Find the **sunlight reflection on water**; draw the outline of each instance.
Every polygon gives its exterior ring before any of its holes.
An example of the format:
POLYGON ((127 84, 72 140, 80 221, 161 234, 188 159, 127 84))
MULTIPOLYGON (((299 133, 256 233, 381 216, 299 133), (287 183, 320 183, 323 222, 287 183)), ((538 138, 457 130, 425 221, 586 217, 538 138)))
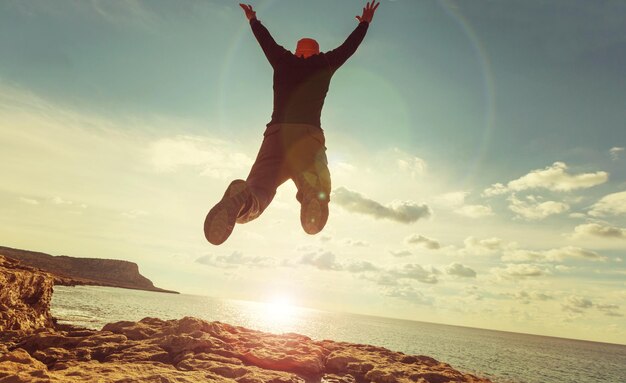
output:
POLYGON ((236 306, 238 310, 239 321, 245 327, 260 329, 267 332, 278 333, 294 332, 302 328, 309 317, 312 310, 294 306, 286 302, 275 301, 269 302, 234 301, 229 301, 236 306))
POLYGON ((61 322, 97 329, 110 322, 125 320, 136 321, 148 316, 164 319, 179 319, 185 316, 192 316, 211 321, 218 321, 262 331, 277 333, 295 332, 319 340, 325 339, 375 345, 410 354, 427 355, 450 364, 456 368, 488 377, 500 383, 546 383, 583 382, 587 383, 626 382, 626 346, 494 331, 342 313, 326 312, 294 306, 285 299, 270 299, 267 303, 227 300, 199 296, 166 294, 113 288, 80 286, 74 287, 55 286, 52 302, 52 314, 61 322))

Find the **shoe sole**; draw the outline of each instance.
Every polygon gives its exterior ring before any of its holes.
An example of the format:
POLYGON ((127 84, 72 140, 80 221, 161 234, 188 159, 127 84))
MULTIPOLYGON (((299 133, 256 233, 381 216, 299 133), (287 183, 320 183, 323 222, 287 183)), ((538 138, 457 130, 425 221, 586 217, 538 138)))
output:
POLYGON ((324 227, 328 218, 328 204, 319 200, 316 196, 304 200, 301 211, 301 223, 304 230, 307 234, 313 235, 319 233, 324 227))
POLYGON ((325 222, 323 222, 322 209, 322 205, 318 199, 314 197, 304 202, 300 216, 300 220, 302 224, 302 227, 307 234, 313 235, 319 233, 324 227, 325 222))
POLYGON ((207 240, 214 245, 220 245, 230 236, 234 228, 238 214, 245 203, 249 193, 245 181, 241 180, 234 180, 228 187, 222 198, 209 212, 206 217, 204 224, 204 233, 207 240))

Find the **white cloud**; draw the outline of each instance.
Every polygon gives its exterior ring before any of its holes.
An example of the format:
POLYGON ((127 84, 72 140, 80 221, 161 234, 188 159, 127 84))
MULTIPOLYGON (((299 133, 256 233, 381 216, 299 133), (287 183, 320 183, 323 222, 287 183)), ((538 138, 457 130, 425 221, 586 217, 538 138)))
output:
POLYGON ((605 315, 615 317, 623 317, 624 315, 617 311, 621 307, 615 304, 595 304, 596 309, 597 309, 605 314, 605 315))
POLYGON ((545 270, 536 265, 530 264, 509 264, 502 268, 492 268, 491 271, 494 274, 499 277, 507 279, 515 279, 531 277, 537 277, 542 276, 546 274, 545 270))
POLYGON ((570 259, 578 259, 592 261, 606 261, 608 258, 597 253, 596 252, 572 246, 567 246, 565 247, 540 251, 522 249, 518 250, 509 250, 500 258, 504 261, 511 262, 525 262, 529 261, 536 262, 561 262, 570 259))
POLYGON ((623 317, 623 314, 619 312, 620 306, 613 304, 609 304, 595 303, 589 299, 584 297, 572 295, 567 297, 561 305, 562 309, 568 312, 577 314, 581 314, 585 312, 590 309, 594 308, 604 314, 608 316, 615 317, 623 317))
POLYGON ((412 254, 410 251, 406 250, 390 250, 389 252, 392 256, 397 257, 402 257, 411 256, 412 254))
POLYGON ((404 239, 405 243, 410 244, 418 245, 428 249, 435 250, 440 249, 441 247, 440 243, 436 240, 417 234, 414 234, 404 239))
POLYGON ((598 216, 617 215, 626 214, 626 191, 622 191, 624 192, 619 192, 610 194, 603 197, 591 207, 589 214, 592 216, 598 216))
POLYGON ((491 207, 487 205, 466 205, 454 211, 461 215, 471 218, 481 218, 494 215, 494 213, 491 207))
POLYGON ((246 266, 256 268, 263 268, 270 267, 275 265, 275 260, 269 257, 255 256, 247 256, 238 251, 234 251, 230 255, 224 256, 207 255, 197 258, 194 262, 201 264, 221 268, 236 268, 239 266, 246 266))
POLYGON ((614 147, 610 149, 609 152, 613 161, 617 161, 620 157, 620 155, 624 152, 625 148, 623 147, 614 147))
POLYGON ((397 286, 398 284, 398 279, 394 276, 388 273, 380 273, 374 278, 365 278, 374 281, 377 285, 382 286, 397 286))
POLYGON ((569 214, 569 217, 577 219, 586 218, 587 216, 585 214, 581 213, 573 213, 569 214))
POLYGON ((465 199, 469 192, 465 191, 458 191, 456 192, 452 192, 446 193, 435 198, 435 202, 441 205, 451 208, 457 208, 461 206, 465 203, 465 199))
POLYGON ((352 273, 373 272, 379 270, 379 267, 375 266, 375 265, 368 261, 352 261, 347 263, 344 267, 345 270, 352 273))
POLYGON ((20 202, 31 205, 39 205, 40 203, 38 200, 30 198, 22 197, 19 198, 20 202))
POLYGON ((574 268, 569 266, 561 265, 557 265, 553 268, 558 271, 562 273, 567 273, 573 270, 574 268))
POLYGON ((326 251, 324 252, 316 252, 308 253, 303 255, 298 262, 302 264, 313 266, 321 270, 341 270, 342 266, 336 262, 336 257, 332 252, 326 251))
POLYGON ((284 260, 281 264, 281 266, 288 267, 296 267, 300 265, 312 266, 323 271, 331 271, 355 273, 377 272, 382 269, 369 261, 357 260, 350 260, 343 262, 339 261, 334 253, 321 249, 322 248, 315 249, 308 247, 303 247, 298 250, 307 252, 294 261, 284 260))
POLYGON ((151 163, 156 171, 163 172, 173 172, 183 167, 193 167, 198 169, 202 175, 221 179, 228 178, 236 174, 245 172, 253 162, 247 155, 238 152, 232 143, 217 139, 193 136, 176 136, 158 139, 149 144, 147 151, 151 163))
POLYGON ((406 264, 401 267, 393 268, 385 272, 396 279, 404 279, 415 280, 424 283, 431 284, 435 284, 439 282, 436 275, 440 273, 436 268, 430 267, 426 268, 418 264, 406 264))
POLYGON ((560 214, 568 210, 569 210, 569 205, 561 202, 551 201, 545 201, 541 202, 538 197, 532 196, 527 196, 525 201, 518 199, 513 193, 508 199, 509 203, 509 209, 518 215, 518 217, 530 220, 541 220, 551 215, 560 214))
MULTIPOLYGON (((368 261, 358 260, 353 260, 345 262, 339 262, 336 257, 332 252, 317 249, 309 252, 303 255, 295 262, 284 261, 281 266, 290 267, 295 267, 299 265, 309 265, 323 271, 327 271, 346 272, 358 274, 363 274, 362 278, 366 280, 372 281, 381 286, 398 286, 402 284, 402 281, 416 281, 427 284, 435 284, 439 282, 437 276, 442 272, 432 266, 422 266, 418 264, 405 264, 400 266, 388 267, 380 267, 368 261)), ((472 270, 460 265, 461 267, 451 265, 451 275, 470 276, 472 270)))
POLYGON ((456 213, 471 218, 481 218, 495 214, 490 206, 477 204, 471 205, 465 205, 465 199, 470 193, 466 191, 458 191, 444 194, 439 196, 434 199, 435 203, 452 210, 456 213))
POLYGON ((53 197, 51 200, 52 203, 58 205, 72 205, 73 203, 73 201, 65 200, 63 198, 56 196, 57 197, 53 197))
POLYGON ((601 310, 614 310, 619 309, 619 306, 614 304, 596 304, 596 307, 601 310))
POLYGON ((509 249, 514 247, 517 245, 515 243, 511 243, 499 238, 495 237, 484 239, 479 239, 471 236, 464 239, 464 248, 459 252, 463 255, 489 255, 509 249))
POLYGON ((500 183, 495 183, 483 191, 482 195, 486 197, 488 197, 500 195, 505 194, 509 192, 509 189, 504 184, 500 183))
POLYGON ((472 300, 475 301, 479 301, 484 299, 483 293, 480 290, 476 285, 469 285, 465 287, 464 291, 467 297, 472 300))
POLYGON ((349 238, 347 238, 342 241, 342 242, 344 245, 356 247, 369 247, 370 245, 370 243, 366 241, 362 240, 357 240, 349 238))
POLYGON ((200 257, 195 260, 196 263, 207 265, 214 265, 214 256, 212 255, 206 255, 200 257))
POLYGON ((402 223, 412 223, 423 218, 427 218, 432 214, 430 208, 424 204, 418 204, 412 201, 393 202, 387 206, 385 206, 356 192, 347 189, 343 187, 334 190, 331 196, 331 200, 348 211, 372 216, 378 219, 387 219, 402 223))
POLYGON ((562 305, 563 310, 574 313, 582 313, 583 311, 593 307, 593 302, 586 298, 578 296, 570 296, 565 299, 565 301, 562 305))
POLYGON ((415 263, 408 263, 398 267, 394 267, 386 269, 381 269, 379 273, 372 278, 370 277, 367 278, 382 286, 397 286, 401 285, 402 281, 415 281, 428 284, 435 284, 439 282, 436 276, 442 273, 432 266, 428 266, 424 267, 415 263))
POLYGON ((318 237, 318 238, 320 242, 330 242, 332 239, 332 237, 328 235, 322 235, 318 237))
POLYGON ((472 269, 461 264, 457 263, 452 263, 444 268, 444 270, 447 274, 460 277, 472 278, 476 278, 476 272, 472 269))
POLYGON ((432 304, 432 300, 427 298, 422 292, 416 290, 410 286, 398 286, 389 288, 385 291, 385 295, 391 297, 401 299, 417 305, 428 305, 432 304))
POLYGON ((612 311, 605 311, 605 315, 613 317, 624 317, 624 314, 618 312, 612 311))
POLYGON ((604 183, 608 180, 608 173, 603 171, 591 173, 584 173, 572 175, 566 172, 568 166, 562 162, 557 162, 543 169, 536 169, 517 179, 509 182, 505 185, 498 183, 494 184, 483 192, 483 196, 493 196, 507 193, 532 189, 545 189, 553 191, 569 191, 579 189, 589 188, 604 183))
POLYGON ((513 298, 520 301, 524 304, 528 304, 532 301, 544 301, 549 300, 554 298, 550 295, 546 294, 542 292, 534 291, 528 291, 522 290, 512 294, 513 298))
POLYGON ((398 148, 394 148, 394 154, 396 159, 396 163, 399 169, 407 172, 413 177, 423 175, 427 168, 427 164, 424 160, 420 158, 404 152, 398 148))
POLYGON ((618 227, 603 225, 596 223, 589 223, 585 224, 579 225, 575 227, 573 237, 576 238, 583 238, 588 236, 592 236, 605 238, 626 239, 626 228, 622 228, 618 227))

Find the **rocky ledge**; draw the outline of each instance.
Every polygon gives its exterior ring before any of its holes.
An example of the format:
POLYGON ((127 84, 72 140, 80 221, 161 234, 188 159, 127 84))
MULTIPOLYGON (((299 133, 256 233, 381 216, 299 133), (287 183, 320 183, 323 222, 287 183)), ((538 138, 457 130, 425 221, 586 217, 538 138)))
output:
POLYGON ((53 287, 53 280, 50 275, 37 269, 23 265, 17 261, 0 255, 0 342, 5 338, 12 335, 18 335, 34 331, 43 328, 51 327, 53 323, 49 310, 53 287))
POLYGON ((378 347, 330 341, 315 341, 305 336, 291 333, 279 335, 261 332, 217 322, 209 322, 191 317, 166 321, 154 318, 146 318, 138 322, 119 322, 107 324, 99 331, 55 325, 49 314, 49 304, 52 291, 52 276, 0 257, 0 383, 43 382, 172 382, 289 383, 347 383, 368 382, 385 383, 406 382, 433 383, 456 382, 491 382, 485 379, 459 372, 448 365, 426 356, 411 356, 378 347))
POLYGON ((217 322, 209 322, 190 317, 166 321, 147 317, 139 322, 118 322, 105 325, 101 331, 80 329, 42 331, 27 337, 13 347, 11 351, 0 357, 0 382, 4 382, 3 377, 13 376, 11 382, 189 382, 214 381, 249 383, 273 382, 278 383, 330 382, 337 383, 370 382, 384 383, 405 382, 490 382, 487 380, 459 372, 448 365, 426 356, 411 356, 378 347, 328 341, 315 341, 305 336, 294 334, 275 335, 217 322))

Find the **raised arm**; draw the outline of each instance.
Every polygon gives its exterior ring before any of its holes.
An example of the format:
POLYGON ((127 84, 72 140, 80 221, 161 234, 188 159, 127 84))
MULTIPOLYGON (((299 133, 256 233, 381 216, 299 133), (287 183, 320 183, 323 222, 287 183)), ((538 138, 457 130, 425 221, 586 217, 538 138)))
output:
POLYGON ((356 15, 356 18, 359 22, 359 24, 353 32, 349 36, 342 45, 335 49, 326 53, 329 63, 334 71, 337 69, 347 61, 347 59, 353 55, 361 43, 365 36, 369 25, 373 18, 374 14, 380 3, 373 0, 367 3, 366 7, 363 8, 363 12, 361 16, 356 15))
POLYGON ((246 16, 250 23, 252 30, 264 53, 271 65, 274 66, 280 58, 288 50, 277 44, 269 32, 256 17, 256 13, 253 9, 251 5, 243 4, 239 4, 244 11, 246 16))

